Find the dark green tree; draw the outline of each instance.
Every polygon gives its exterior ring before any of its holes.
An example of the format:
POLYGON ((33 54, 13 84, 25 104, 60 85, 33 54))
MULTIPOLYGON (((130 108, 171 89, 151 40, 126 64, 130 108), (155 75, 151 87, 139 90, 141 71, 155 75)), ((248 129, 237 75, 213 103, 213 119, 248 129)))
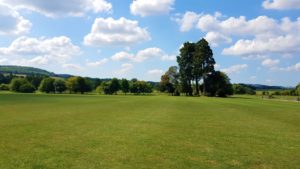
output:
POLYGON ((180 50, 180 54, 181 55, 177 56, 177 60, 179 68, 180 79, 181 85, 181 89, 183 93, 186 93, 186 95, 190 95, 191 96, 193 92, 192 88, 193 72, 193 66, 192 61, 193 63, 193 58, 195 50, 195 44, 193 43, 187 42, 185 43, 184 43, 182 48, 180 50))
POLYGON ((81 92, 79 93, 84 94, 86 92, 92 91, 92 86, 90 81, 89 80, 82 77, 70 77, 66 82, 67 89, 72 93, 72 92, 76 93, 81 92))
POLYGON ((66 91, 67 88, 66 85, 65 81, 61 79, 56 79, 54 82, 55 93, 56 92, 61 93, 65 91, 66 91))
POLYGON ((199 80, 203 79, 203 95, 206 95, 206 88, 207 84, 206 83, 206 79, 208 75, 214 72, 214 66, 216 63, 213 57, 213 53, 210 47, 208 42, 203 38, 201 40, 196 43, 196 48, 193 61, 193 73, 196 84, 196 94, 199 95, 199 80))
POLYGON ((42 92, 51 93, 49 92, 54 93, 55 93, 55 89, 54 85, 55 79, 53 78, 46 78, 44 79, 43 79, 39 87, 39 90, 42 92))
POLYGON ((127 92, 128 93, 130 89, 129 81, 126 79, 122 79, 121 82, 121 89, 124 94, 125 92, 125 96, 127 92))
POLYGON ((120 89, 120 84, 118 79, 117 78, 113 78, 111 81, 110 85, 110 89, 112 93, 117 94, 117 93, 120 89))
POLYGON ((12 80, 10 84, 10 89, 15 92, 19 92, 30 93, 34 92, 35 90, 34 86, 26 79, 24 78, 16 78, 12 79, 12 80))
POLYGON ((230 80, 228 77, 225 73, 219 71, 215 71, 207 76, 207 95, 210 96, 227 97, 225 96, 231 95, 233 94, 232 83, 231 85, 230 80))

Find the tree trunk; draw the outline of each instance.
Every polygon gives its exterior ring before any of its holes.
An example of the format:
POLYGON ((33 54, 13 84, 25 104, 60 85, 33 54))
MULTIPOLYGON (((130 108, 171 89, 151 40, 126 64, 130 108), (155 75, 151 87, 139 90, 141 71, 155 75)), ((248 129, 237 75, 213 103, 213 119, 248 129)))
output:
POLYGON ((206 88, 205 75, 203 75, 203 95, 206 96, 206 88))
POLYGON ((197 78, 195 79, 196 83, 196 96, 199 96, 199 82, 197 78))

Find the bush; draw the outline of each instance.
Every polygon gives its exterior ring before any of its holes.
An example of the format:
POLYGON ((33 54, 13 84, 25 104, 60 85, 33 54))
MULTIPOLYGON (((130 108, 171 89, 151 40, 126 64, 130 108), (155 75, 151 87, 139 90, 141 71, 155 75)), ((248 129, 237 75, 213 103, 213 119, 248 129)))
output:
POLYGON ((35 90, 34 86, 26 79, 22 78, 15 78, 11 81, 10 88, 11 90, 15 92, 19 92, 30 93, 34 92, 35 90))
POLYGON ((55 92, 55 87, 54 85, 55 79, 51 78, 47 78, 43 79, 39 87, 39 90, 42 92, 50 93, 51 92, 55 92))
POLYGON ((6 91, 10 90, 10 89, 8 84, 1 84, 0 86, 0 90, 6 91))
POLYGON ((22 84, 19 89, 19 92, 26 93, 33 93, 35 90, 34 86, 29 83, 24 83, 26 84, 22 84))

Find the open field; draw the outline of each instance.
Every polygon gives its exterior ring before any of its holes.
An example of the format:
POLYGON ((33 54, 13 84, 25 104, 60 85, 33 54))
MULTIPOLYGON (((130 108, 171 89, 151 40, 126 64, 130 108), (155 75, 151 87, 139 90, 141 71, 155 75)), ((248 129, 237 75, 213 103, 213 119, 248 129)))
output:
POLYGON ((112 168, 116 169, 133 168, 157 168, 161 169, 192 168, 300 168, 300 104, 293 102, 271 101, 253 97, 220 98, 155 96, 108 96, 21 94, 5 94, 0 94, 0 169, 21 168, 47 169, 54 168, 74 168, 78 169, 87 168, 112 168))

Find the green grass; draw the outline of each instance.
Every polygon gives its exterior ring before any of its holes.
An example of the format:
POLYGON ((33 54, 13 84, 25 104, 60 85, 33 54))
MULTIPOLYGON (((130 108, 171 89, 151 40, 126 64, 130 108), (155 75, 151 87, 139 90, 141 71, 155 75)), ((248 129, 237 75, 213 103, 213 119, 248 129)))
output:
POLYGON ((155 96, 91 96, 69 95, 17 94, 5 94, 0 94, 0 169, 30 168, 37 169, 63 168, 86 169, 99 168, 118 169, 135 168, 139 169, 148 168, 166 169, 187 168, 279 168, 300 168, 300 104, 293 102, 271 101, 253 97, 243 98, 238 97, 225 99, 219 98, 155 96))

